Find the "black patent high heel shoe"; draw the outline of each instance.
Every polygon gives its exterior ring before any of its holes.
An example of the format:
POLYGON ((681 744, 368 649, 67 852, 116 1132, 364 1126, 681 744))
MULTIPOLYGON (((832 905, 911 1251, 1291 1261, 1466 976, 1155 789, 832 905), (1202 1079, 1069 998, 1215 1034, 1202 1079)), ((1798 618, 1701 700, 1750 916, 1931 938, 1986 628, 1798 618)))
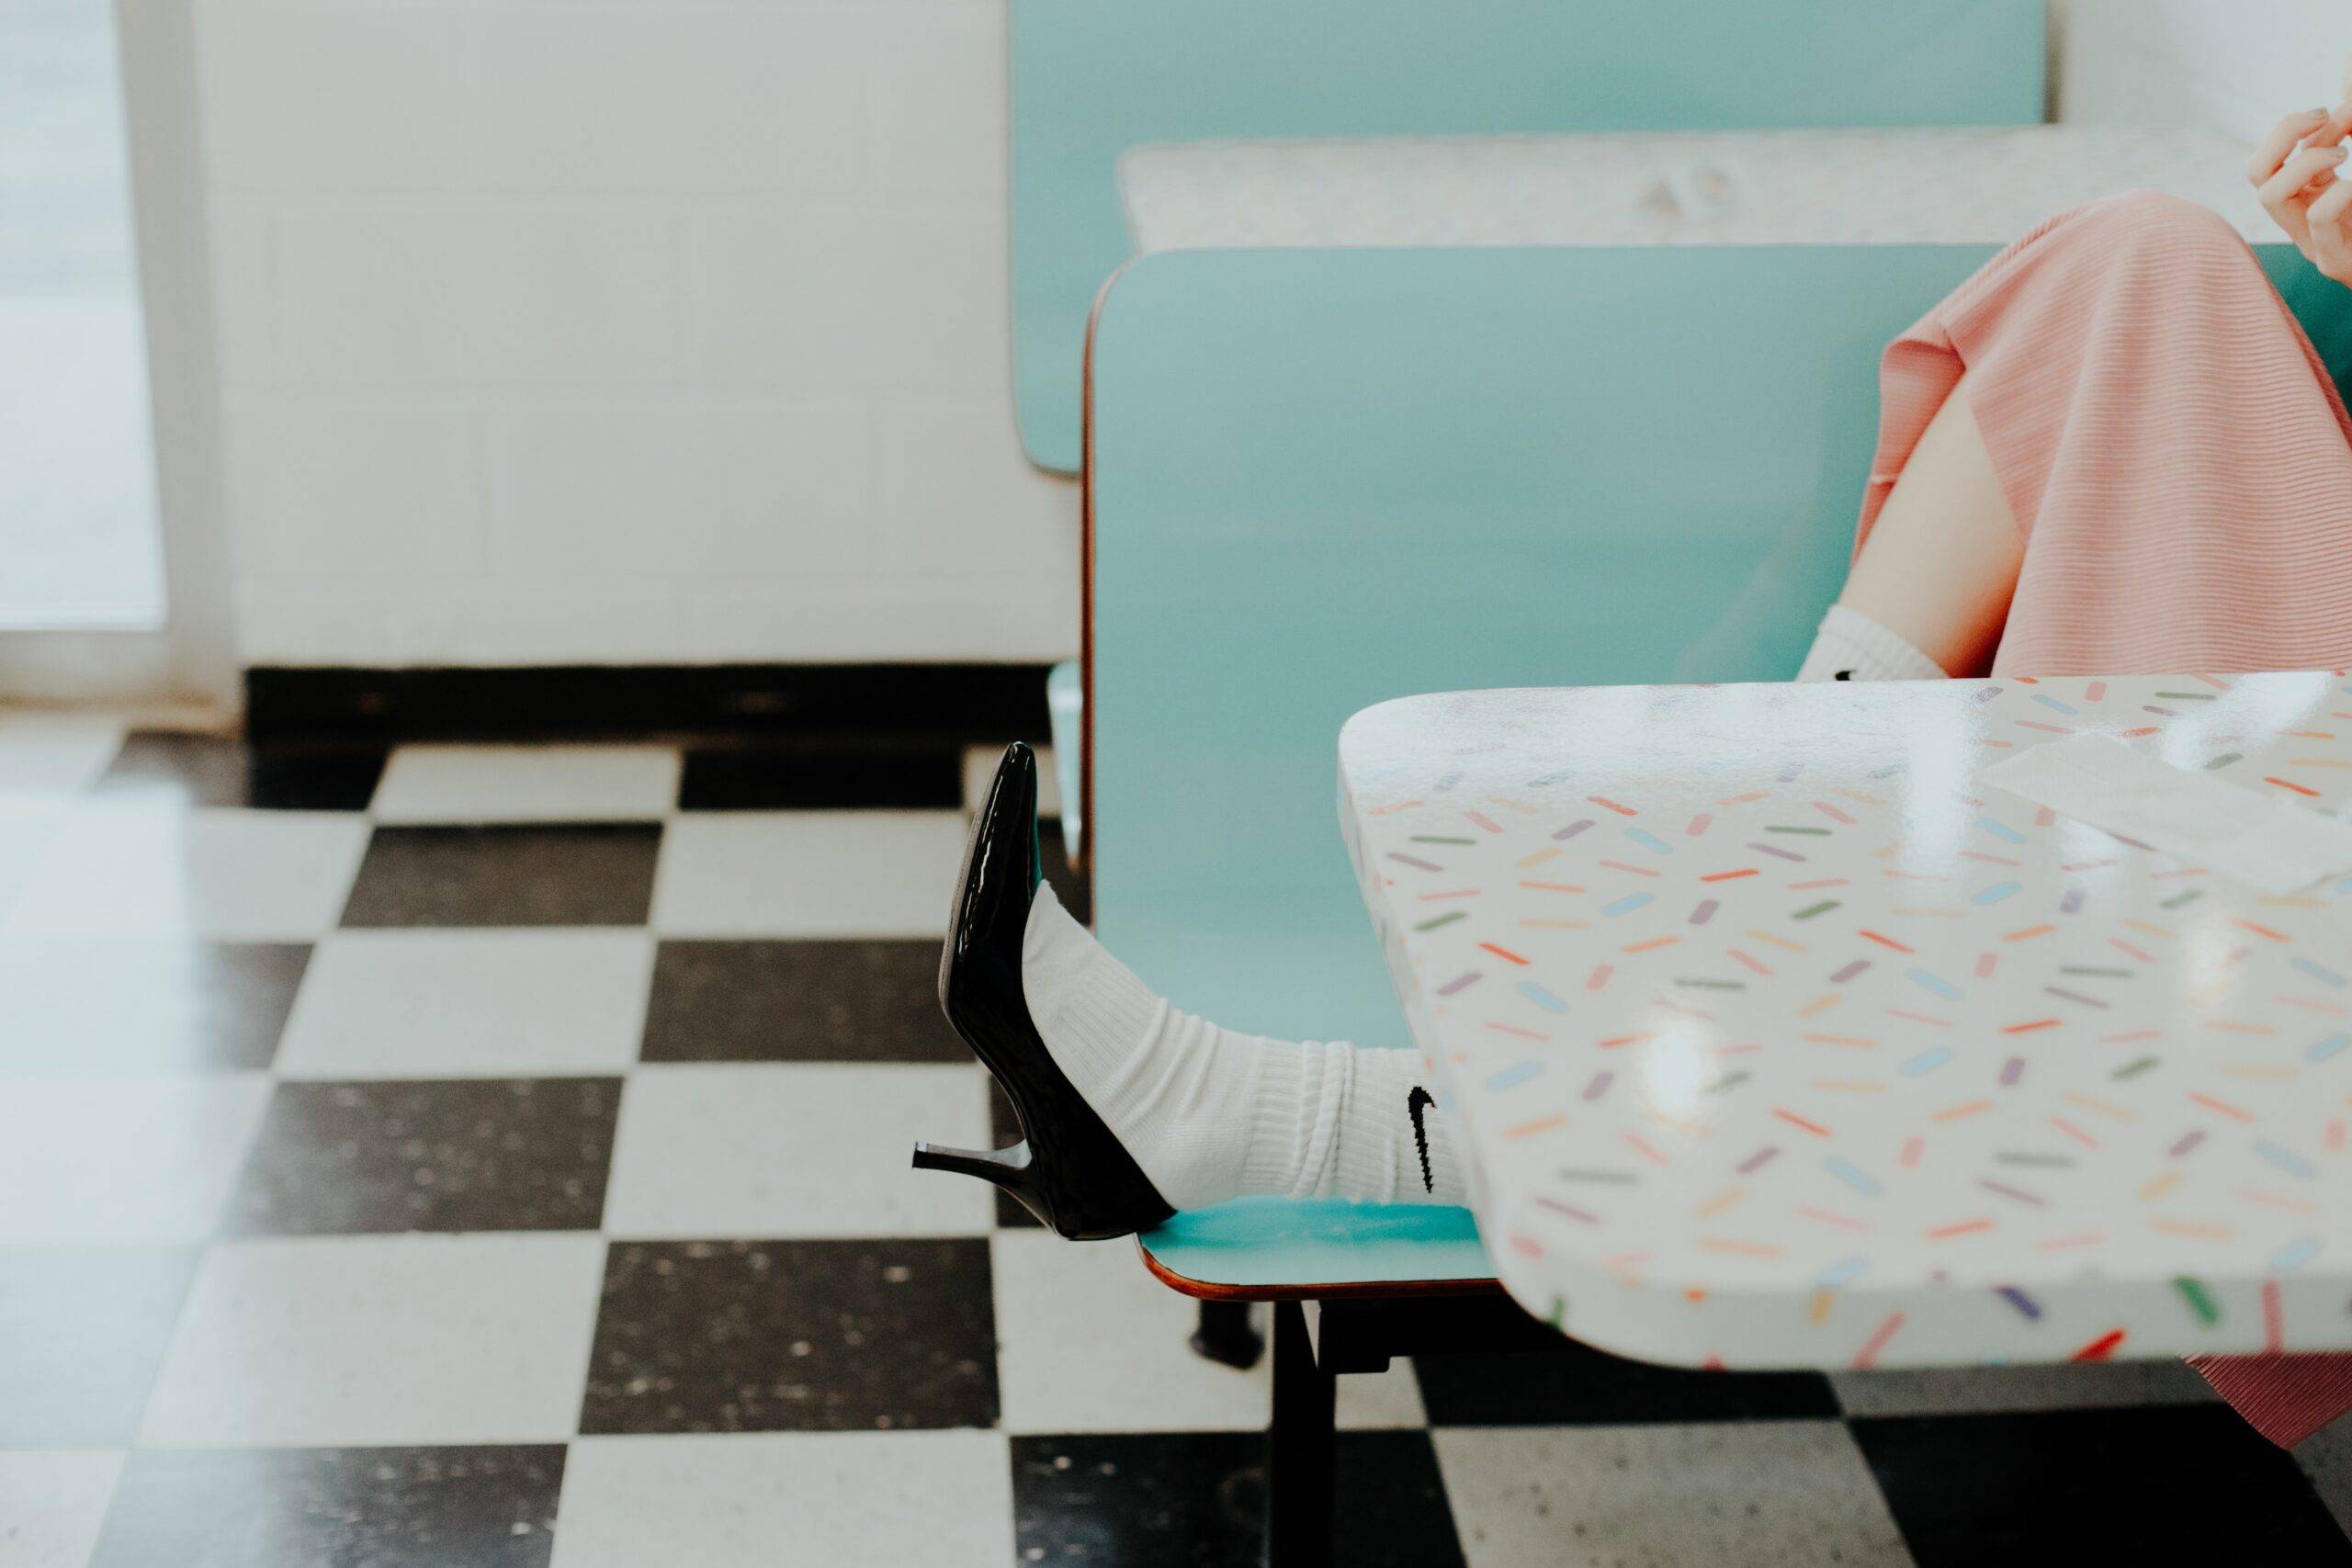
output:
POLYGON ((973 1151, 915 1144, 914 1168, 957 1172, 989 1180, 1011 1194, 1049 1228, 1070 1239, 1109 1239, 1157 1225, 1174 1213, 1116 1137, 1057 1066, 1032 1022, 1023 985, 1022 953, 1026 922, 1042 871, 1036 820, 1037 760, 1028 745, 1008 747, 971 831, 939 974, 939 997, 947 1019, 990 1072, 1013 1106, 1024 1137, 1003 1151, 973 1151))

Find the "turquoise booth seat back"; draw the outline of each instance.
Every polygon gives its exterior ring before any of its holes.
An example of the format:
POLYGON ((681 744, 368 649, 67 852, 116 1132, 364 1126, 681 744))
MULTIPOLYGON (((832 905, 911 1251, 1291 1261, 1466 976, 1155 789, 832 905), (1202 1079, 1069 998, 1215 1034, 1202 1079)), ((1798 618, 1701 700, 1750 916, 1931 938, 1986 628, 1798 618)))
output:
POLYGON ((1019 423, 1031 460, 1053 471, 1076 471, 1080 446, 1080 357, 1088 312, 1098 288, 1131 253, 1115 179, 1117 155, 1138 143, 1209 138, 1564 132, 1574 130, 2036 123, 2044 116, 2044 0, 1012 0, 1011 38, 1013 362, 1019 423))
MULTIPOLYGON (((1880 349, 1992 252, 1964 247, 1194 252, 1143 257, 1105 295, 1091 354, 1091 832, 1099 928, 1110 946, 1182 1006, 1256 1032, 1401 1044, 1405 1028, 1344 857, 1335 818, 1335 737, 1352 711, 1403 694, 1479 686, 1787 679, 1841 580, 1875 438, 1880 349)), ((2341 370, 2352 350, 2352 297, 2278 246, 2264 256, 2341 370)))
POLYGON ((2352 403, 2352 289, 2323 276, 2289 245, 2281 243, 2256 247, 2272 279, 2318 351, 2340 393, 2352 403))

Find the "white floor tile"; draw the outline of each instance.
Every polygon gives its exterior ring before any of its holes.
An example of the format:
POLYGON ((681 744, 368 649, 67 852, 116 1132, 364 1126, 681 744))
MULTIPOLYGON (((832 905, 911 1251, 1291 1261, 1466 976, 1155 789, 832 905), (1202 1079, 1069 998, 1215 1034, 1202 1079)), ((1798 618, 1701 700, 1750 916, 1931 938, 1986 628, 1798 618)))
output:
POLYGON ((764 1064, 751 1066, 683 1065, 642 1067, 631 1076, 622 1098, 605 1222, 607 1233, 637 1238, 788 1237, 980 1235, 992 1225, 992 1189, 977 1180, 910 1168, 910 1145, 919 1138, 966 1147, 987 1144, 988 1120, 983 1077, 963 1066, 764 1064))
POLYGON ((206 1254, 149 1404, 140 1442, 156 1446, 343 1446, 564 1440, 575 1430, 602 1277, 603 1243, 594 1235, 503 1235, 264 1240, 217 1245, 206 1254))
POLYGON ((1419 1428, 1426 1425, 1427 1417, 1409 1359, 1396 1359, 1384 1374, 1349 1374, 1340 1378, 1335 1404, 1336 1424, 1341 1429, 1419 1428))
MULTIPOLYGON (((1168 1289, 1150 1274, 1131 1243, 1072 1244, 1043 1231, 1008 1230, 991 1236, 1002 1426, 1015 1433, 1251 1430, 1262 1429, 1269 1414, 1271 1359, 1246 1372, 1199 1358, 1187 1344, 1198 1316, 1198 1303, 1168 1289)), ((1422 1405, 1408 1364, 1398 1360, 1385 1375, 1350 1375, 1339 1381, 1339 1422, 1345 1428, 1423 1426, 1422 1405)))
POLYGON ((218 940, 307 941, 335 925, 368 841, 368 825, 356 814, 171 808, 143 805, 77 807, 56 818, 49 841, 32 858, 0 922, 0 936, 177 935, 218 940))
MULTIPOLYGON (((277 1042, 267 1036, 267 1002, 255 987, 239 986, 216 965, 220 947, 175 939, 85 938, 0 941, 0 1062, 38 1076, 81 1077, 166 1076, 243 1066, 264 1068, 277 1042), (205 1049, 205 1042, 232 1032, 244 1049, 232 1061, 205 1049)), ((284 962, 288 970, 301 960, 297 946, 284 962)))
POLYGON ((668 935, 810 937, 934 937, 943 933, 966 834, 960 813, 908 811, 834 812, 693 814, 672 821, 665 831, 653 902, 654 928, 668 935))
POLYGON ((85 1568, 96 1541, 124 1457, 119 1450, 0 1450, 0 1562, 10 1568, 85 1568))
POLYGON ((1843 1409, 1850 1416, 1925 1416, 2205 1403, 2218 1398, 2205 1380, 2182 1361, 2157 1361, 1834 1372, 1829 1379, 1843 1409))
MULTIPOLYGON (((963 806, 967 812, 976 811, 981 804, 1003 753, 1002 746, 967 746, 963 756, 963 806)), ((1052 747, 1035 747, 1039 777, 1039 817, 1057 818, 1063 812, 1059 795, 1059 775, 1052 747)))
POLYGON ((11 713, 0 716, 0 795, 71 795, 87 787, 104 771, 120 746, 125 728, 119 722, 96 716, 67 714, 11 713))
POLYGON ((636 1061, 653 962, 654 940, 643 931, 583 930, 389 931, 339 931, 323 939, 311 954, 277 1060, 280 1073, 290 1077, 429 1077, 596 1074, 624 1070, 636 1061))
POLYGON ((1012 1561, 1012 1500, 1005 1438, 989 1431, 929 1431, 884 1434, 836 1433, 588 1438, 574 1441, 567 1462, 553 1555, 554 1568, 637 1568, 649 1563, 695 1564, 696 1568, 777 1568, 784 1564, 849 1568, 998 1563, 1012 1561))
POLYGON ((1433 1438, 1468 1568, 1613 1568, 1619 1564, 1673 1564, 1677 1568, 1806 1568, 1835 1562, 1846 1568, 1902 1568, 1912 1562, 1859 1450, 1840 1423, 1770 1421, 1737 1425, 1440 1429, 1433 1438))
POLYGON ((1158 1282, 1129 1242, 1073 1244, 1045 1231, 999 1231, 991 1239, 1002 1427, 1014 1433, 1262 1429, 1268 1416, 1269 1384, 1264 1365, 1246 1373, 1195 1356, 1186 1342, 1197 1316, 1197 1303, 1158 1282))
POLYGON ((38 861, 48 850, 67 811, 61 800, 36 795, 13 795, 0 791, 0 918, 4 918, 38 861))
POLYGON ((0 1244, 173 1242, 199 1240, 210 1234, 267 1102, 270 1083, 263 1074, 238 1074, 204 1078, 0 1079, 0 1244))
POLYGON ((676 749, 658 746, 503 746, 411 745, 394 750, 371 807, 372 815, 388 823, 457 823, 639 820, 659 818, 674 809, 682 759, 676 749))

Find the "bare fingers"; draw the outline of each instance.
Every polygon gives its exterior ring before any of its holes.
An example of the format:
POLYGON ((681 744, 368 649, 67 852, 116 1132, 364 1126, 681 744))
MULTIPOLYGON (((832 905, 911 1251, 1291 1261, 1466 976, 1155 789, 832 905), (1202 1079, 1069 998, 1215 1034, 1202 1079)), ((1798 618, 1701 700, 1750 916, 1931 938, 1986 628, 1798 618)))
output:
POLYGON ((2330 112, 2317 129, 2305 138, 2304 144, 2308 147, 2332 146, 2344 141, 2352 135, 2352 100, 2348 100, 2330 112))
MULTIPOLYGON (((2341 283, 2352 286, 2352 182, 2339 178, 2311 200, 2303 214, 2309 236, 2306 254, 2324 275, 2341 283)), ((2330 144, 2352 133, 2352 60, 2347 60, 2346 85, 2346 100, 2312 137, 2314 144, 2330 144)))
POLYGON ((2340 180, 2310 204, 2306 215, 2311 235, 2310 257, 2324 274, 2339 282, 2352 286, 2352 181, 2340 180))
POLYGON ((2305 138, 2312 135, 2330 121, 2330 112, 2323 107, 2287 115, 2273 130, 2249 159, 2245 174, 2250 184, 2260 186, 2278 174, 2289 157, 2294 153, 2305 138))
POLYGON ((2352 136, 2352 57, 2347 57, 2343 101, 2326 114, 2320 127, 2306 136, 2303 142, 2307 146, 2335 145, 2352 136))
POLYGON ((2346 161, 2348 150, 2340 145, 2308 147, 2289 156, 2278 173, 2259 186, 2259 197, 2265 209, 2299 245, 2309 247, 2310 234, 2307 209, 2320 191, 2314 187, 2335 183, 2333 172, 2346 161))

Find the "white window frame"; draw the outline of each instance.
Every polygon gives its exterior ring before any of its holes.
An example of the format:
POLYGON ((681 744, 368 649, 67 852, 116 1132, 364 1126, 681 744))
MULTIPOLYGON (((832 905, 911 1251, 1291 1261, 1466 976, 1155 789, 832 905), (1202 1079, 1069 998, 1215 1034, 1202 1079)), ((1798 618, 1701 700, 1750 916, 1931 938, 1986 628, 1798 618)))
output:
POLYGON ((160 630, 0 630, 0 700, 194 708, 224 720, 235 717, 241 705, 223 499, 221 425, 199 120, 193 0, 115 0, 114 8, 148 364, 157 499, 168 608, 160 630))

